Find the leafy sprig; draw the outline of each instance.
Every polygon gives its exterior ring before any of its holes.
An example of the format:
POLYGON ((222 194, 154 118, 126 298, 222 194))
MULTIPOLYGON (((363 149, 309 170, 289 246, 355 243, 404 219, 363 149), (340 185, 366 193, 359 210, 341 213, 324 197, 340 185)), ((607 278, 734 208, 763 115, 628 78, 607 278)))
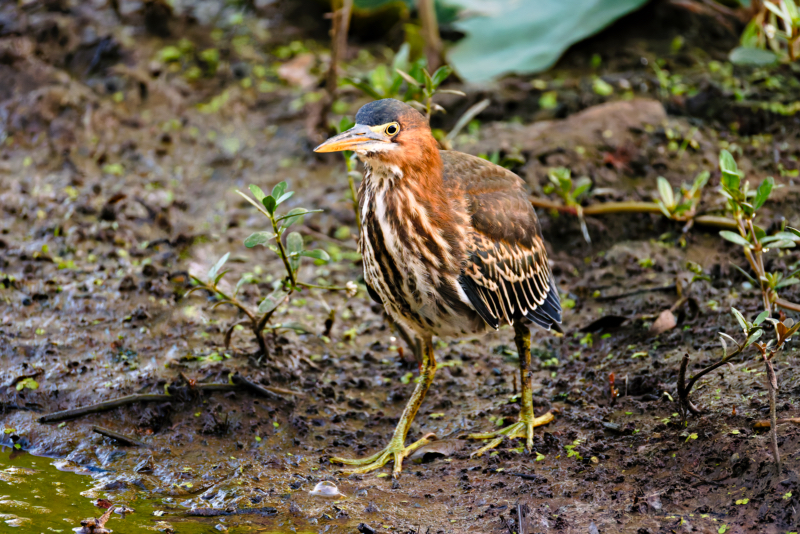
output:
POLYGON ((233 323, 226 332, 225 339, 226 348, 230 343, 233 331, 237 325, 248 324, 258 343, 262 354, 267 356, 268 352, 264 331, 269 329, 269 323, 275 312, 292 294, 305 288, 313 288, 336 291, 346 291, 350 296, 354 295, 356 287, 352 282, 343 287, 321 286, 299 281, 298 276, 303 257, 324 262, 330 261, 329 253, 320 249, 306 250, 301 233, 288 231, 293 225, 303 220, 306 215, 323 211, 297 207, 284 212, 279 212, 279 207, 294 195, 294 191, 287 191, 287 182, 281 182, 274 187, 269 195, 256 185, 249 185, 251 195, 236 191, 269 219, 269 229, 254 232, 244 240, 245 246, 249 248, 264 246, 279 256, 287 274, 273 285, 273 291, 263 298, 255 309, 240 301, 237 296, 242 286, 252 281, 252 275, 246 274, 238 281, 232 294, 228 294, 220 287, 220 283, 229 271, 223 269, 231 254, 227 252, 208 272, 205 281, 192 275, 195 286, 189 291, 206 290, 218 299, 212 309, 225 304, 231 305, 241 310, 246 315, 247 319, 233 323))

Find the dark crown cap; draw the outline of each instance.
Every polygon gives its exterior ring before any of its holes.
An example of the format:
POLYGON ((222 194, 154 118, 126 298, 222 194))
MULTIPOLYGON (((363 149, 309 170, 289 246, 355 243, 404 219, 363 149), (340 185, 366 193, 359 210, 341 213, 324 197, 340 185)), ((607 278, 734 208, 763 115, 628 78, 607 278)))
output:
POLYGON ((371 126, 377 126, 396 121, 404 123, 414 123, 418 121, 426 122, 424 116, 410 106, 402 102, 395 99, 383 99, 371 102, 361 107, 357 113, 355 119, 356 124, 371 126))

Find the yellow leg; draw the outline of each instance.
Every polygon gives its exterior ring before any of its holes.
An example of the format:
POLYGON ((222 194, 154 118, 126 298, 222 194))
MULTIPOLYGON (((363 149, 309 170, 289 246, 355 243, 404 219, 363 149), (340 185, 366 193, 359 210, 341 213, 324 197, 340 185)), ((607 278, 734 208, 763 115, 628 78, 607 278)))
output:
POLYGON ((518 349, 520 365, 521 385, 521 406, 519 422, 494 432, 471 434, 466 437, 469 439, 484 440, 488 439, 493 440, 475 452, 471 456, 478 456, 502 443, 503 439, 526 438, 526 449, 530 451, 533 445, 534 428, 551 422, 554 418, 553 414, 549 412, 539 417, 534 417, 533 411, 532 392, 531 382, 532 378, 530 342, 530 331, 527 325, 518 321, 514 323, 515 335, 515 341, 518 349))
POLYGON ((411 425, 433 380, 436 369, 436 363, 434 355, 431 337, 429 336, 422 341, 422 358, 419 382, 414 391, 400 418, 392 438, 386 448, 371 456, 361 459, 331 458, 331 462, 358 467, 345 471, 349 473, 366 473, 380 468, 390 461, 394 461, 393 476, 397 477, 401 471, 403 459, 408 456, 421 446, 429 442, 427 436, 406 447, 405 440, 411 425))

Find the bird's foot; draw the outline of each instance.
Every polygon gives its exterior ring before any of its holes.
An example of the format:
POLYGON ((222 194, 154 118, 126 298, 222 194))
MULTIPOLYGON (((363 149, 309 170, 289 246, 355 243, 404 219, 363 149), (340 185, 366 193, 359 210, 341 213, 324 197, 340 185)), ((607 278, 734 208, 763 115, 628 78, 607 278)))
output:
POLYGON ((390 461, 394 461, 393 470, 393 477, 398 477, 402 467, 402 461, 420 447, 430 442, 429 438, 434 437, 433 434, 427 434, 419 440, 406 447, 401 439, 397 438, 393 438, 387 446, 387 447, 377 453, 365 458, 357 459, 351 459, 338 457, 334 457, 329 460, 333 463, 339 463, 350 466, 356 466, 352 469, 345 470, 345 474, 363 474, 381 468, 390 461))
POLYGON ((492 440, 487 444, 471 454, 471 457, 478 457, 487 451, 492 449, 499 445, 505 439, 526 438, 526 449, 530 451, 533 445, 533 438, 534 428, 551 422, 555 417, 552 413, 548 412, 538 417, 521 417, 521 421, 493 432, 471 434, 467 436, 467 439, 485 440, 492 440))

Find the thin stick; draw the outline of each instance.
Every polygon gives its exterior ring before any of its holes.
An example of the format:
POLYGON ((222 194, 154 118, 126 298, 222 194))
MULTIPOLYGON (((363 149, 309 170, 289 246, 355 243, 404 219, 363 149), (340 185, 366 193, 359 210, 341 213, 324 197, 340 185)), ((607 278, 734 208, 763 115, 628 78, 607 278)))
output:
POLYGON ((669 285, 646 288, 639 289, 615 295, 610 295, 597 297, 595 300, 600 301, 606 301, 619 299, 644 293, 652 292, 671 291, 676 289, 676 284, 669 284, 669 285))
POLYGON ((92 426, 93 432, 116 440, 124 444, 131 446, 135 446, 147 448, 153 448, 148 444, 112 430, 97 426, 92 426))
POLYGON ((283 400, 276 392, 276 390, 282 394, 285 394, 299 396, 304 396, 303 393, 278 388, 268 387, 264 387, 249 380, 238 374, 235 374, 231 379, 234 384, 242 387, 255 394, 260 396, 283 400))
POLYGON ((427 68, 432 73, 441 65, 443 48, 438 26, 435 8, 433 0, 418 0, 417 4, 420 20, 422 27, 422 32, 425 44, 425 52, 427 60, 427 68))
POLYGON ((770 411, 770 418, 771 424, 770 433, 773 452, 776 464, 777 474, 781 474, 781 467, 780 454, 778 446, 777 437, 776 397, 777 389, 777 380, 772 363, 766 356, 766 352, 762 352, 762 356, 764 360, 767 373, 767 379, 769 391, 770 411))
POLYGON ((707 484, 716 485, 714 486, 719 486, 723 485, 722 483, 712 480, 695 473, 691 472, 684 468, 684 469, 681 470, 686 474, 697 478, 703 482, 707 484))
MULTIPOLYGON (((609 202, 593 204, 582 208, 582 212, 584 216, 611 214, 618 213, 663 213, 657 204, 649 202, 628 201, 630 202, 609 202)), ((725 217, 709 215, 700 215, 692 219, 694 224, 729 229, 738 229, 736 221, 725 217)), ((537 198, 529 198, 531 204, 535 207, 550 209, 577 216, 578 212, 577 207, 564 205, 547 199, 537 198)))
MULTIPOLYGON (((684 422, 686 418, 686 411, 689 411, 697 416, 702 412, 692 404, 689 398, 689 394, 691 391, 691 387, 687 387, 685 383, 685 378, 689 360, 689 354, 685 353, 681 361, 679 372, 677 388, 678 387, 679 404, 681 411, 681 417, 684 422)), ((695 382, 691 382, 692 387, 695 382)))
POLYGON ((792 311, 800 312, 800 304, 793 303, 780 298, 778 298, 774 301, 777 306, 792 311))
POLYGON ((56 422, 111 410, 118 407, 140 402, 167 402, 175 399, 171 395, 161 394, 135 394, 78 408, 66 410, 45 415, 39 418, 38 422, 43 423, 56 422))
POLYGON ((192 387, 182 387, 168 386, 169 394, 141 394, 131 395, 78 408, 53 413, 40 417, 38 422, 43 423, 56 422, 79 417, 86 415, 108 411, 126 405, 141 402, 168 402, 181 400, 176 395, 182 392, 200 391, 205 392, 236 391, 244 389, 258 396, 279 400, 283 400, 280 395, 304 396, 304 393, 273 387, 262 387, 238 375, 232 377, 233 383, 215 383, 197 384, 192 387))

